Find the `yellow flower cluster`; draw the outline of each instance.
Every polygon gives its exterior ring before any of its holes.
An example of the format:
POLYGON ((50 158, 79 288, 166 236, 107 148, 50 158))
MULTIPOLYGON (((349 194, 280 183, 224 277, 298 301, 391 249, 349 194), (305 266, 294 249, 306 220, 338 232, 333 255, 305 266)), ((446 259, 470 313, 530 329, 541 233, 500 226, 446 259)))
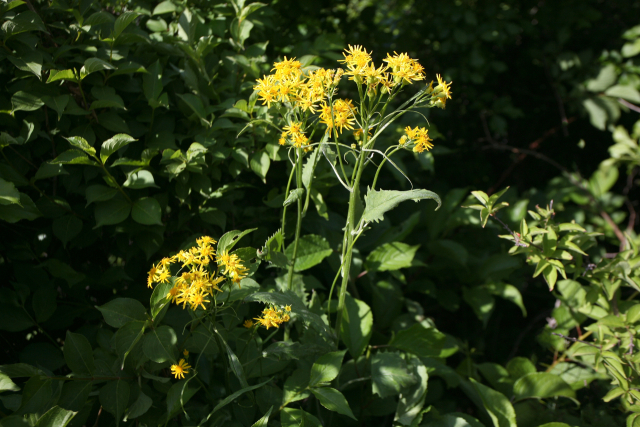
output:
POLYGON ((291 142, 294 146, 298 148, 307 146, 309 142, 308 138, 302 130, 302 123, 294 121, 291 124, 284 127, 285 132, 282 132, 279 142, 280 145, 285 145, 287 141, 291 142))
POLYGON ((405 134, 400 138, 399 145, 408 147, 409 145, 413 144, 413 151, 419 153, 430 150, 434 146, 431 142, 432 140, 428 134, 428 129, 416 127, 412 129, 409 125, 405 129, 405 134))
POLYGON ((417 60, 411 58, 405 53, 398 54, 394 52, 393 56, 387 54, 387 58, 383 60, 388 64, 376 68, 371 59, 371 54, 366 51, 362 46, 350 46, 343 54, 344 59, 338 61, 344 63, 347 68, 345 75, 350 75, 349 79, 355 81, 359 84, 366 84, 368 93, 375 94, 379 85, 382 87, 383 93, 390 93, 395 86, 408 84, 424 79, 424 69, 417 60))
POLYGON ((222 274, 226 275, 234 283, 239 285, 240 281, 246 277, 248 269, 242 264, 240 258, 235 254, 229 254, 228 251, 224 251, 216 256, 216 260, 218 265, 224 269, 222 274))
POLYGON ((342 133, 343 129, 351 130, 355 121, 356 108, 351 100, 347 99, 338 99, 333 102, 333 108, 325 102, 321 105, 320 122, 327 126, 327 132, 330 132, 334 127, 342 133))
MULTIPOLYGON (((291 308, 288 304, 287 306, 281 308, 277 308, 274 306, 270 306, 264 309, 262 313, 262 316, 254 319, 259 325, 264 326, 267 330, 271 327, 275 327, 278 328, 281 324, 290 321, 290 316, 291 308)), ((251 327, 246 325, 251 321, 245 321, 245 327, 251 327)), ((253 325, 253 322, 250 323, 253 325)))
POLYGON ((265 76, 258 80, 253 89, 258 91, 258 96, 261 101, 268 106, 275 102, 290 103, 295 107, 300 107, 302 112, 309 111, 314 114, 318 105, 328 93, 332 92, 343 74, 343 70, 334 70, 320 69, 310 72, 305 76, 301 69, 301 63, 294 58, 289 60, 285 57, 283 61, 274 63, 275 74, 265 76))
POLYGON ((207 296, 213 296, 215 291, 222 292, 218 285, 228 278, 234 283, 238 284, 246 275, 248 269, 242 265, 241 261, 236 254, 230 254, 226 251, 217 255, 213 245, 217 243, 214 239, 208 236, 204 236, 196 240, 197 245, 186 251, 183 250, 171 258, 163 258, 157 265, 153 265, 149 272, 147 282, 150 288, 155 283, 168 283, 171 277, 170 265, 176 262, 183 264, 179 271, 185 270, 180 275, 175 277, 173 284, 167 295, 175 304, 182 304, 184 309, 188 305, 194 311, 199 307, 206 308, 205 304, 210 302, 207 296), (207 267, 215 260, 215 264, 222 268, 222 272, 217 271, 219 267, 212 271, 207 267))
MULTIPOLYGON (((437 77, 438 85, 432 90, 431 94, 437 98, 433 101, 434 105, 444 109, 446 104, 446 99, 451 99, 451 94, 450 87, 453 82, 447 82, 441 78, 440 73, 435 76, 437 77)), ((434 84, 431 82, 430 87, 434 84)))

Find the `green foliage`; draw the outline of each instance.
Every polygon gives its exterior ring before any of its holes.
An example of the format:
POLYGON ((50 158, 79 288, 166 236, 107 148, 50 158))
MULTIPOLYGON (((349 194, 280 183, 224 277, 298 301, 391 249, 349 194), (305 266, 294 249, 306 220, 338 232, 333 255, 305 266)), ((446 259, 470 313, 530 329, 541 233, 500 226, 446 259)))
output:
MULTIPOLYGON (((342 2, 323 0, 314 3, 182 2, 51 2, 16 0, 0 3, 0 80, 0 234, 0 273, 3 277, 0 328, 6 350, 0 371, 2 426, 161 425, 299 426, 354 425, 544 427, 638 425, 638 329, 640 319, 637 221, 638 123, 640 32, 634 19, 638 4, 573 1, 532 5, 520 1, 342 2), (377 150, 365 147, 347 131, 339 136, 319 130, 309 136, 315 150, 298 153, 278 143, 282 127, 294 120, 285 106, 264 106, 253 86, 284 56, 298 58, 305 72, 335 65, 346 45, 362 44, 378 64, 386 52, 404 52, 455 83, 447 111, 419 108, 405 115, 425 81, 368 119, 377 150), (218 239, 217 251, 235 255, 247 269, 243 280, 221 282, 204 308, 191 309, 168 298, 182 272, 172 265, 168 281, 144 287, 147 271, 161 259, 190 248, 203 234, 218 239), (405 127, 427 122, 436 147, 428 153, 390 152, 405 127), (290 320, 278 328, 244 327, 243 321, 260 318, 267 307, 291 307, 290 320), (189 365, 182 380, 171 373, 182 359, 189 365), (350 179, 359 170, 358 155, 362 160, 362 179, 350 179), (434 199, 434 204, 401 202, 434 199), (382 118, 397 107, 392 120, 382 118)), ((345 76, 335 96, 358 100, 357 86, 345 76)))

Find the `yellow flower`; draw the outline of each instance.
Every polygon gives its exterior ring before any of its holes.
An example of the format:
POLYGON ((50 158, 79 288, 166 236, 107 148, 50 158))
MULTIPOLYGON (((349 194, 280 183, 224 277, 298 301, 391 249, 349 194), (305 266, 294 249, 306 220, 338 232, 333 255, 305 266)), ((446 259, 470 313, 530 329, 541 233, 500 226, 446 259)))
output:
POLYGON ((160 283, 164 283, 168 282, 170 277, 171 277, 170 273, 166 270, 162 270, 158 275, 157 278, 157 282, 160 283))
POLYGON ((192 367, 186 363, 185 359, 180 359, 179 363, 171 366, 171 371, 175 378, 184 378, 184 374, 188 374, 189 373, 188 369, 192 367))
POLYGON ((183 355, 186 357, 190 356, 189 355, 189 351, 185 349, 183 352, 183 355))
POLYGON ((147 286, 152 289, 154 281, 156 281, 156 275, 158 270, 157 266, 156 266, 152 264, 152 267, 148 273, 147 286))
POLYGON ((286 305, 285 307, 285 311, 290 312, 291 312, 291 307, 290 305, 286 305))
POLYGON ((243 324, 244 327, 248 329, 252 327, 254 324, 253 320, 247 319, 243 324))
MULTIPOLYGON (((262 316, 254 319, 259 325, 264 326, 267 330, 272 327, 278 328, 280 324, 290 321, 290 315, 286 313, 281 309, 277 309, 273 306, 269 306, 262 311, 262 316)), ((286 306, 285 309, 288 313, 291 309, 290 306, 286 306)))

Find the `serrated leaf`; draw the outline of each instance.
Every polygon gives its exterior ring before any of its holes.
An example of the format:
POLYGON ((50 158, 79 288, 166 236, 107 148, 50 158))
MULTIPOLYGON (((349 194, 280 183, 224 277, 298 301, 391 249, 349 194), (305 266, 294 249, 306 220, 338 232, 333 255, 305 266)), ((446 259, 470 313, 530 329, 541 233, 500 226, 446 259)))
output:
POLYGON ((436 193, 426 190, 410 190, 406 191, 386 190, 380 190, 378 191, 369 189, 365 199, 365 208, 362 217, 362 221, 367 222, 373 221, 378 222, 383 220, 383 214, 395 208, 401 202, 409 200, 418 201, 426 199, 434 199, 438 204, 437 210, 441 205, 441 201, 439 197, 436 193))
MULTIPOLYGON (((306 270, 322 262, 325 258, 333 253, 329 243, 324 237, 317 235, 306 235, 301 237, 298 241, 297 255, 295 260, 294 271, 298 272, 306 270)), ((289 259, 293 259, 294 245, 296 244, 292 242, 285 250, 285 254, 289 259)))
POLYGON ((289 206, 297 201, 302 199, 304 197, 305 189, 303 188, 297 188, 290 191, 288 196, 284 202, 283 203, 283 207, 289 206))

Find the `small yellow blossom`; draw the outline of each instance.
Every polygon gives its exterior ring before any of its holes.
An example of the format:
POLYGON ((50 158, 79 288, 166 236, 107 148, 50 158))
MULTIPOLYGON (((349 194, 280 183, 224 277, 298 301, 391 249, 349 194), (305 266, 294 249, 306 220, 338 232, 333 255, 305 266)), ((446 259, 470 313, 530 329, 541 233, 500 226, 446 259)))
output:
POLYGON ((190 372, 187 370, 191 368, 190 364, 189 366, 185 360, 186 359, 180 359, 179 363, 171 366, 171 371, 173 375, 174 375, 176 379, 180 378, 184 379, 184 374, 188 374, 190 372))
POLYGON ((185 349, 183 352, 183 354, 185 357, 186 359, 189 355, 189 351, 185 349))
POLYGON ((253 327, 254 323, 252 320, 248 319, 244 321, 243 326, 248 329, 252 327, 253 327))
POLYGON ((262 311, 262 316, 254 319, 259 325, 264 326, 267 330, 272 327, 278 328, 281 324, 290 321, 290 315, 286 313, 291 311, 291 307, 287 306, 283 309, 273 306, 269 306, 262 311))

